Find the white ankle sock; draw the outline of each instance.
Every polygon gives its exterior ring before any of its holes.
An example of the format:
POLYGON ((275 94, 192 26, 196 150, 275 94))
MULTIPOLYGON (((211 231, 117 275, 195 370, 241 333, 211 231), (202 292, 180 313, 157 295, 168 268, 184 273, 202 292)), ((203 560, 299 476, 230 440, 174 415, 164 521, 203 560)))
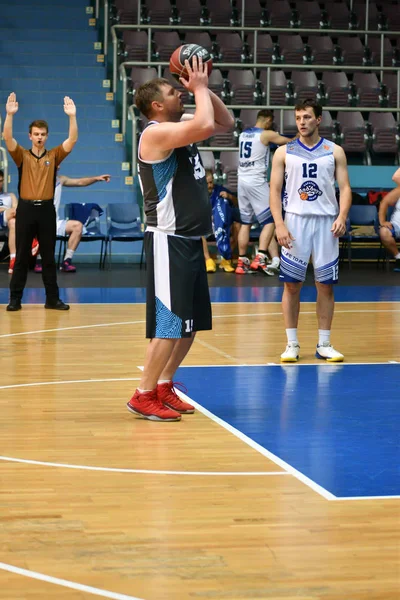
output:
POLYGON ((400 252, 396 255, 395 256, 394 258, 397 260, 400 260, 400 252))
POLYGON ((138 388, 136 389, 141 393, 146 393, 151 391, 153 390, 148 389, 150 390, 146 390, 138 388))
POLYGON ((319 337, 318 345, 323 345, 325 341, 326 342, 330 343, 330 334, 331 334, 330 330, 322 330, 318 329, 319 337))
POLYGON ((10 259, 12 259, 16 257, 16 254, 10 254, 10 259))
POLYGON ((68 249, 67 248, 64 258, 64 260, 70 259, 72 260, 74 254, 74 250, 68 249))
POLYGON ((173 380, 170 379, 166 380, 165 379, 161 379, 156 383, 161 384, 169 383, 173 380))
POLYGON ((298 343, 297 332, 297 328, 289 328, 291 329, 286 329, 287 340, 289 344, 290 343, 293 342, 298 343))

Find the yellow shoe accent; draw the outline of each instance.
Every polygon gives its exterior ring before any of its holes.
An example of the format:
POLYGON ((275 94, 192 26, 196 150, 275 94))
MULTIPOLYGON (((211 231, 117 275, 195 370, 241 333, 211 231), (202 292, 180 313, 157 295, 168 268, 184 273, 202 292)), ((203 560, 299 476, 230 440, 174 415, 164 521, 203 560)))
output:
POLYGON ((214 260, 210 258, 206 260, 206 270, 208 273, 215 272, 216 272, 217 268, 216 264, 214 260))
POLYGON ((228 273, 231 273, 235 271, 234 267, 232 265, 231 261, 226 259, 222 258, 218 267, 228 273))

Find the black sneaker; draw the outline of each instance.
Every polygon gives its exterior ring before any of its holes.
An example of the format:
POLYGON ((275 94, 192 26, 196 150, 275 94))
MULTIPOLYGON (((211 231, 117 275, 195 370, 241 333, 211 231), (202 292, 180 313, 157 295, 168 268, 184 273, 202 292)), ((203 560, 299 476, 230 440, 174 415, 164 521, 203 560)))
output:
POLYGON ((56 303, 52 303, 46 302, 45 306, 43 306, 47 309, 61 310, 65 311, 70 309, 70 306, 59 299, 56 303))
POLYGON ((7 311, 17 311, 21 310, 21 302, 18 300, 14 299, 10 299, 10 301, 6 308, 7 311))
POLYGON ((392 269, 396 272, 400 272, 400 259, 396 259, 394 269, 392 269))

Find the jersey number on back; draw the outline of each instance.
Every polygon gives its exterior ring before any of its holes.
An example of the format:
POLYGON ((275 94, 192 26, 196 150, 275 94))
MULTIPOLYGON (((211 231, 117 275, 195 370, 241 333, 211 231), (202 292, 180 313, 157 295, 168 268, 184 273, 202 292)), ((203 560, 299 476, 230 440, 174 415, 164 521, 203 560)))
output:
POLYGON ((317 178, 317 164, 315 163, 302 163, 303 172, 302 174, 303 178, 317 178))
POLYGON ((191 156, 190 159, 192 163, 194 171, 194 176, 196 180, 197 180, 201 179, 205 177, 205 170, 203 166, 200 161, 200 158, 198 154, 194 155, 196 156, 191 156))
POLYGON ((250 158, 252 149, 252 142, 246 141, 248 142, 240 142, 240 158, 250 158))

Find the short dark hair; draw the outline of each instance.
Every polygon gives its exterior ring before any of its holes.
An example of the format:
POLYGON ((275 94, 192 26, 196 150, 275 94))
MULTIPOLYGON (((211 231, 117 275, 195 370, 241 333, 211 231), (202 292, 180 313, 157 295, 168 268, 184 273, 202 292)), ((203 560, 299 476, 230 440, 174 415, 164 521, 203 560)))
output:
POLYGON ((48 123, 44 120, 34 120, 29 126, 29 133, 32 133, 32 128, 35 127, 37 128, 46 129, 47 134, 48 132, 48 123))
POLYGON ((310 98, 303 100, 296 104, 294 108, 295 111, 304 110, 311 107, 313 110, 314 114, 316 118, 322 116, 322 105, 321 105, 315 100, 311 98, 310 98))
POLYGON ((257 114, 257 120, 261 119, 272 118, 273 120, 274 116, 274 111, 270 109, 261 109, 257 114))
POLYGON ((136 92, 135 97, 135 103, 140 112, 148 118, 151 113, 151 105, 153 101, 162 99, 161 86, 168 85, 172 85, 167 79, 163 78, 156 78, 146 82, 140 86, 136 92))
POLYGON ((0 171, 0 176, 4 178, 4 172, 1 168, 0 171))

